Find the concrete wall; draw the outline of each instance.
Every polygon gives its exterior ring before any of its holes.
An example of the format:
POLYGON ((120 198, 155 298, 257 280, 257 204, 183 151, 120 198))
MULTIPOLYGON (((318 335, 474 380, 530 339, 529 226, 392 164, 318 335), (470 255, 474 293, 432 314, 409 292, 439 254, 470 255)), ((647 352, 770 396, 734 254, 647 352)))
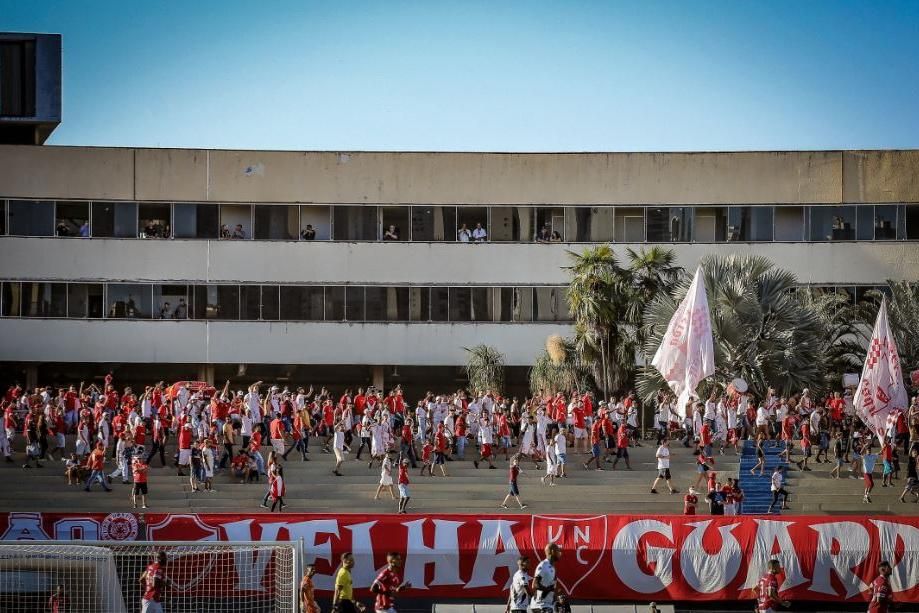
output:
POLYGON ((364 364, 378 364, 414 366, 446 366, 466 363, 465 347, 485 342, 504 351, 508 366, 529 366, 544 348, 546 337, 552 334, 571 335, 571 327, 555 324, 437 324, 282 322, 239 322, 100 320, 60 320, 0 319, 0 362, 120 362, 131 363, 364 364))
POLYGON ((1 197, 132 199, 173 201, 468 204, 625 204, 919 202, 919 151, 730 152, 726 153, 586 153, 558 154, 354 152, 299 152, 3 146, 0 150, 1 197))
MULTIPOLYGON (((577 244, 509 244, 286 242, 175 240, 23 238, 6 237, 0 239, 0 279, 47 280, 172 281, 195 282, 424 284, 432 285, 513 285, 542 284, 561 285, 567 283, 568 250, 580 251, 586 246, 577 244)), ((919 245, 911 242, 861 242, 853 243, 770 243, 672 244, 679 265, 692 270, 705 254, 750 254, 766 256, 780 266, 796 272, 800 283, 875 284, 891 279, 919 281, 919 245)), ((616 252, 623 254, 626 247, 639 248, 644 245, 615 245, 616 252)))

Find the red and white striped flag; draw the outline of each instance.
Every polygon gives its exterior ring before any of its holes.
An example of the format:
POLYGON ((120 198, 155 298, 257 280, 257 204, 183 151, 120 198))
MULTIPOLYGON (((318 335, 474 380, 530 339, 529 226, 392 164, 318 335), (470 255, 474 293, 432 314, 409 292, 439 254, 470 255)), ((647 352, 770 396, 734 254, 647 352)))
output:
POLYGON ((889 326, 885 296, 882 301, 869 345, 860 382, 854 398, 855 410, 860 419, 872 429, 879 438, 885 434, 888 415, 895 410, 905 411, 908 407, 908 396, 904 384, 896 343, 889 326))
POLYGON ((690 398, 696 398, 696 388, 700 381, 715 373, 713 340, 710 316, 702 271, 699 267, 685 297, 675 312, 669 324, 660 346, 651 362, 678 397, 676 409, 684 418, 686 414, 685 407, 690 398))

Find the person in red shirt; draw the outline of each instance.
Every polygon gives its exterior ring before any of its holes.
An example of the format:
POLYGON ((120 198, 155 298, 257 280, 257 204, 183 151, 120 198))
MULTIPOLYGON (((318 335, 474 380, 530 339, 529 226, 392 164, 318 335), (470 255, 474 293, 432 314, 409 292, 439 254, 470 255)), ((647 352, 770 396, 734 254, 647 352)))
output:
POLYGON ((687 494, 684 497, 684 506, 683 515, 696 515, 695 509, 698 502, 698 498, 696 490, 694 487, 690 487, 687 494))
POLYGON ((791 411, 782 419, 781 430, 781 437, 785 447, 780 456, 784 455, 787 462, 790 461, 790 457, 793 445, 793 437, 797 422, 796 416, 791 411))
POLYGON ((812 445, 811 438, 811 434, 809 420, 804 420, 801 426, 800 432, 801 434, 801 445, 803 456, 802 460, 797 462, 796 463, 799 469, 805 471, 811 471, 807 464, 811 455, 811 449, 812 445))
POLYGON ((185 475, 182 471, 183 467, 189 467, 191 462, 192 431, 192 427, 190 423, 186 423, 180 427, 177 437, 178 441, 178 452, 177 473, 180 477, 185 475))
POLYGON ((841 396, 840 392, 834 392, 833 397, 827 401, 827 405, 831 421, 833 427, 838 427, 841 425, 844 415, 844 411, 845 403, 841 396))
POLYGON ((65 610, 65 598, 63 585, 58 584, 55 591, 50 597, 48 603, 48 608, 51 613, 63 613, 65 610))
POLYGON ((407 458, 410 463, 412 468, 417 468, 415 451, 413 443, 413 438, 412 427, 413 421, 410 419, 405 422, 402 428, 400 438, 400 451, 403 458, 407 458))
POLYGON ((361 416, 363 415, 366 402, 366 397, 363 388, 359 388, 357 393, 354 398, 354 411, 357 416, 361 416))
POLYGON ((629 445, 629 434, 628 429, 623 423, 617 430, 616 442, 617 448, 616 459, 614 460, 612 468, 615 470, 617 464, 620 459, 624 459, 628 470, 632 470, 629 459, 628 447, 629 445))
POLYGON ((283 474, 283 468, 279 465, 278 465, 270 484, 270 495, 272 499, 271 512, 274 512, 277 507, 278 512, 283 511, 283 507, 286 505, 283 500, 286 490, 283 474))
POLYGON ((892 568, 889 562, 885 560, 881 562, 878 567, 878 577, 870 584, 871 592, 871 597, 869 602, 868 613, 888 613, 894 604, 892 587, 891 589, 889 578, 892 573, 892 568))
POLYGON ((775 613, 777 606, 787 607, 791 604, 788 601, 781 598, 779 591, 779 586, 777 576, 782 570, 780 562, 775 559, 771 559, 768 564, 768 572, 760 579, 758 583, 753 589, 756 600, 756 608, 759 613, 775 613))
POLYGON ((454 425, 454 438, 456 449, 457 459, 464 460, 467 440, 467 421, 466 412, 462 411, 456 418, 454 425))
POLYGON ((165 551, 161 551, 156 554, 156 561, 150 564, 140 576, 139 581, 143 589, 142 604, 142 613, 163 613, 162 603, 163 599, 163 592, 165 585, 164 573, 167 562, 167 557, 165 551))
POLYGON ((438 427, 434 439, 434 465, 439 466, 443 477, 447 476, 445 464, 449 448, 448 438, 446 432, 445 426, 442 422, 438 427))
POLYGON ((496 410, 496 432, 501 449, 503 449, 505 456, 505 461, 509 460, 509 450, 511 446, 511 433, 510 426, 508 422, 507 416, 499 406, 496 410))
POLYGON ((400 495, 398 510, 398 514, 405 514, 407 505, 410 498, 409 484, 410 484, 408 473, 409 465, 408 459, 402 459, 399 466, 398 477, 398 487, 400 495))
POLYGON ((581 451, 586 452, 587 433, 586 428, 585 414, 582 406, 579 402, 573 408, 571 412, 572 422, 574 429, 574 453, 581 451))
POLYGON ((137 497, 140 497, 143 510, 147 508, 146 499, 148 492, 148 465, 144 462, 143 453, 143 447, 137 449, 137 452, 133 459, 131 468, 133 484, 132 493, 132 504, 134 509, 137 509, 137 497))
POLYGON ((501 508, 506 509, 508 508, 508 503, 511 497, 515 499, 521 510, 527 508, 527 505, 521 502, 518 484, 518 479, 520 471, 519 462, 519 456, 515 455, 512 460, 509 469, 509 490, 501 505, 501 508))
POLYGON ((89 492, 92 484, 98 481, 106 491, 113 491, 107 484, 106 477, 103 470, 105 457, 105 447, 103 443, 99 442, 96 447, 89 455, 86 462, 86 468, 90 471, 90 475, 87 479, 84 486, 84 490, 89 492))
POLYGON ((421 459, 421 463, 422 465, 420 475, 423 476, 427 471, 431 477, 433 475, 433 463, 432 458, 434 449, 434 445, 430 440, 426 440, 422 446, 421 459))
POLYGON ((892 487, 893 469, 893 450, 890 439, 889 437, 884 437, 881 442, 880 458, 882 462, 882 487, 892 487))
POLYGON ((596 470, 604 470, 601 464, 601 443, 603 439, 603 420, 600 419, 593 422, 590 429, 591 454, 587 462, 583 463, 584 469, 589 469, 592 462, 596 464, 596 470))
POLYGON ((396 552, 390 552, 387 556, 387 567, 383 569, 374 581, 370 591, 376 595, 374 606, 375 613, 396 613, 395 606, 395 595, 412 586, 409 582, 403 582, 399 572, 401 565, 401 555, 396 552))

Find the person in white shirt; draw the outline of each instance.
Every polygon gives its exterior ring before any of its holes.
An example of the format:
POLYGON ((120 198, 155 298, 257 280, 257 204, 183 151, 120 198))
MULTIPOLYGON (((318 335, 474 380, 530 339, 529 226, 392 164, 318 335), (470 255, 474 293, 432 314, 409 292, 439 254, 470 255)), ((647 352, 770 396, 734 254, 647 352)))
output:
POLYGON ((661 480, 664 480, 669 490, 670 494, 674 494, 678 491, 672 487, 670 469, 670 452, 668 439, 664 438, 661 443, 656 452, 658 475, 652 485, 650 492, 653 494, 657 493, 656 487, 661 480))
POLYGON ((487 461, 490 469, 495 469, 493 462, 493 453, 492 448, 494 441, 493 429, 491 424, 491 420, 487 413, 483 412, 482 416, 479 421, 478 440, 480 444, 480 459, 473 462, 476 470, 479 466, 480 461, 487 461))
POLYGON ((755 421, 757 435, 762 434, 766 440, 770 440, 771 438, 768 428, 769 420, 769 412, 765 405, 761 404, 757 409, 756 416, 756 423, 755 421))
POLYGON ((484 242, 487 238, 487 234, 481 223, 477 223, 475 228, 472 232, 472 238, 474 242, 484 242))
POLYGON ((530 604, 532 613, 554 613, 555 609, 556 589, 556 572, 554 566, 561 556, 561 549, 557 543, 549 543, 545 548, 546 558, 537 565, 532 582, 532 598, 530 604))
POLYGON ((788 508, 787 504, 788 494, 784 487, 785 478, 780 465, 777 465, 771 477, 771 484, 772 500, 768 509, 767 514, 772 512, 772 508, 778 501, 780 497, 782 498, 781 509, 786 511, 788 508))
POLYGON ((507 608, 510 613, 526 613, 529 609, 530 601, 532 593, 532 578, 529 574, 530 559, 525 556, 521 556, 518 560, 518 569, 513 576, 511 583, 507 608))
POLYGON ((342 476, 340 469, 344 460, 344 452, 345 440, 344 425, 342 421, 339 421, 335 426, 333 438, 333 448, 336 460, 336 465, 332 472, 337 476, 342 476))
POLYGON ((567 476, 566 468, 567 458, 567 428, 563 428, 554 436, 554 443, 558 466, 559 476, 566 478, 567 476))

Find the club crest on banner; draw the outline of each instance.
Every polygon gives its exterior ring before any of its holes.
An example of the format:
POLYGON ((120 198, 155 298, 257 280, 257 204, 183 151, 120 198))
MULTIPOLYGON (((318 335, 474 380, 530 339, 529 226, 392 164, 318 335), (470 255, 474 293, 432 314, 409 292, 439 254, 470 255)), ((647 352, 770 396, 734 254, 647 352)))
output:
POLYGON ((539 561, 543 559, 545 546, 553 542, 558 544, 562 551, 562 556, 555 566, 557 580, 566 591, 570 593, 597 567, 605 550, 607 534, 607 516, 601 516, 581 518, 577 517, 560 517, 533 515, 531 523, 531 541, 533 550, 539 561))
MULTIPOLYGON (((219 530, 203 522, 195 515, 169 515, 162 522, 148 526, 148 539, 156 541, 186 541, 195 542, 220 540, 219 530)), ((169 559, 166 568, 166 580, 171 587, 180 590, 187 590, 193 588, 214 568, 217 560, 212 556, 190 553, 186 554, 177 549, 169 552, 169 559)))

